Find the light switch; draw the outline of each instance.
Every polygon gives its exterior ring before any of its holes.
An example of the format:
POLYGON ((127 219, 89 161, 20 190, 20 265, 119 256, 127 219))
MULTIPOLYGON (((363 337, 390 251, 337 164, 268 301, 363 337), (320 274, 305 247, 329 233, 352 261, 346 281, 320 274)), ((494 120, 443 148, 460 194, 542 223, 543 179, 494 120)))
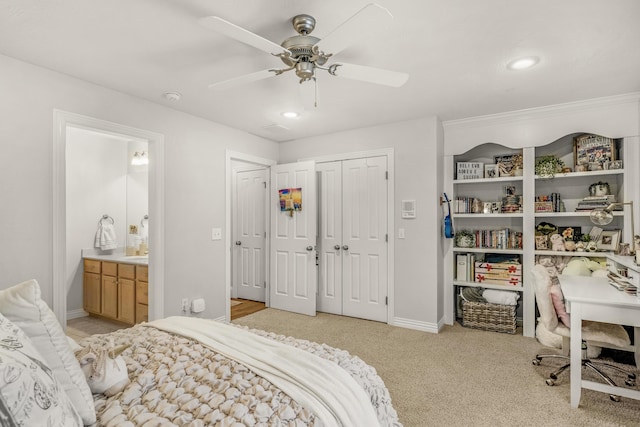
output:
POLYGON ((214 240, 221 240, 222 238, 222 232, 221 228, 212 228, 211 239, 214 240))
POLYGON ((399 228, 398 231, 398 238, 400 239, 404 239, 405 237, 405 229, 403 228, 399 228))

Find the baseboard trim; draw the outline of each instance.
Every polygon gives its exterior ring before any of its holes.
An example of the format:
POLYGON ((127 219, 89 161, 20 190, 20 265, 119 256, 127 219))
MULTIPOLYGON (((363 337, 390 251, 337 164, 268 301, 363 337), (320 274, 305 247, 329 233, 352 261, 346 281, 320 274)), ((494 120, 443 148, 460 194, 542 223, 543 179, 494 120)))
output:
POLYGON ((85 317, 89 316, 89 313, 88 313, 82 309, 79 309, 75 310, 67 311, 67 320, 85 317))
POLYGON ((414 320, 395 317, 392 324, 394 326, 410 329, 432 333, 438 333, 440 329, 441 325, 427 322, 423 322, 414 320))

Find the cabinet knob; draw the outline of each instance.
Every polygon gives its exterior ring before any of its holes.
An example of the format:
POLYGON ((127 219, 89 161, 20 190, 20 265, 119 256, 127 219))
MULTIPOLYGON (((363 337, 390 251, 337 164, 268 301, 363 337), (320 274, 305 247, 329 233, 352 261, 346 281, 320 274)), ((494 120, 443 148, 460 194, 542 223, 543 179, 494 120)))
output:
POLYGON ((343 244, 342 249, 346 251, 347 250, 349 250, 349 246, 348 245, 344 245, 343 244))
POLYGON ((340 250, 341 248, 341 246, 339 245, 335 245, 334 248, 336 250, 340 250))
POLYGON ((311 251, 313 250, 313 246, 307 246, 306 249, 307 251, 311 251))
POLYGON ((240 242, 239 240, 235 242, 235 245, 240 246, 241 244, 241 240, 240 242))

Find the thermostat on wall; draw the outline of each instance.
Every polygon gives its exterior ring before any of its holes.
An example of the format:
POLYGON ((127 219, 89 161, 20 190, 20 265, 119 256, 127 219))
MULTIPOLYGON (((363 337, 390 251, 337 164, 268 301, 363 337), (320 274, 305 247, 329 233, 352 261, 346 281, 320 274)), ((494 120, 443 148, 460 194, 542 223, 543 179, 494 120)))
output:
POLYGON ((416 201, 414 200, 402 200, 401 205, 401 217, 405 219, 411 219, 416 218, 416 201))

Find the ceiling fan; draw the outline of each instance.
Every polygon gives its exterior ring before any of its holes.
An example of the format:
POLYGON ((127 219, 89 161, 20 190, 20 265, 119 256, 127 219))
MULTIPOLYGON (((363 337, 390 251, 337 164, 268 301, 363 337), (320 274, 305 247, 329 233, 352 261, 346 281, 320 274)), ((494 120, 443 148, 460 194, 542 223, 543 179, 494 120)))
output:
POLYGON ((311 15, 301 14, 293 17, 292 24, 298 35, 287 38, 279 45, 217 16, 210 16, 199 19, 199 23, 203 26, 278 57, 282 60, 286 67, 279 69, 268 69, 210 84, 209 89, 221 90, 283 74, 289 71, 295 71, 300 83, 316 80, 316 70, 324 70, 333 76, 357 80, 394 87, 400 87, 408 80, 409 74, 376 68, 339 62, 328 64, 333 57, 355 41, 362 38, 393 18, 388 10, 379 5, 372 3, 363 8, 322 39, 309 35, 315 27, 316 20, 311 15))

